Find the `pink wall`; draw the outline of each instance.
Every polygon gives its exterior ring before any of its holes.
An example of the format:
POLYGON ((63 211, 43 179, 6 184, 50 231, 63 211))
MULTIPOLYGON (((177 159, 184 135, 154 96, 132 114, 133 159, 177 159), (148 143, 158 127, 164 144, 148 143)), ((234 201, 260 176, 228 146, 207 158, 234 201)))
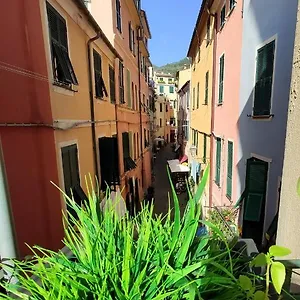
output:
MULTIPOLYGON (((229 0, 221 1, 217 9, 217 29, 216 46, 215 69, 216 78, 214 87, 215 99, 214 133, 216 137, 221 137, 222 141, 222 146, 220 186, 219 188, 214 181, 211 184, 212 200, 212 205, 231 205, 230 201, 226 196, 227 164, 227 146, 228 140, 233 141, 234 145, 233 156, 233 180, 231 201, 235 203, 237 199, 236 191, 237 173, 237 164, 238 132, 237 123, 239 116, 239 95, 242 41, 242 1, 238 1, 230 14, 229 9, 229 0), (219 59, 224 53, 225 57, 224 80, 223 105, 218 105, 219 89, 219 59), (226 1, 226 23, 220 31, 220 12, 226 1)), ((213 175, 213 181, 215 177, 216 141, 213 145, 212 169, 213 175)))
POLYGON ((0 10, 0 18, 5 26, 0 32, 1 47, 0 48, 0 78, 1 82, 0 113, 0 136, 4 159, 4 164, 8 185, 8 192, 12 213, 13 225, 15 232, 17 249, 21 257, 31 253, 25 243, 32 245, 38 244, 55 250, 61 247, 61 240, 63 236, 61 217, 61 205, 59 192, 49 181, 58 182, 54 135, 53 129, 45 127, 5 127, 2 123, 37 123, 52 124, 52 118, 49 91, 49 83, 44 79, 47 75, 46 62, 39 4, 39 0, 34 0, 28 5, 27 0, 7 1, 4 8, 0 10), (41 80, 33 78, 27 74, 21 73, 19 67, 28 71, 38 73, 41 80))

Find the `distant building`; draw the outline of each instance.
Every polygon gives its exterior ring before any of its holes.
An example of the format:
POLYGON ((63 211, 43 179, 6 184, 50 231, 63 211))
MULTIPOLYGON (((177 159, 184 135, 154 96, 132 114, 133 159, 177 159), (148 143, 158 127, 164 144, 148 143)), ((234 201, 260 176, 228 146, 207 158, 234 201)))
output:
POLYGON ((159 95, 156 100, 155 103, 155 109, 156 107, 155 116, 155 128, 156 126, 155 134, 155 138, 159 137, 164 139, 166 143, 167 142, 170 142, 170 136, 171 138, 170 131, 170 122, 171 110, 170 103, 167 97, 162 95, 159 95))

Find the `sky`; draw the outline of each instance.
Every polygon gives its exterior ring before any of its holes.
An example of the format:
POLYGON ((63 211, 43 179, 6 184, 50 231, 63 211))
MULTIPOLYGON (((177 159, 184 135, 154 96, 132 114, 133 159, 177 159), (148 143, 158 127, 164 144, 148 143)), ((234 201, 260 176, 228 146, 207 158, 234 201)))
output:
POLYGON ((146 12, 152 36, 152 38, 149 42, 150 56, 152 63, 159 66, 178 61, 186 57, 187 52, 202 0, 141 0, 142 7, 146 12))

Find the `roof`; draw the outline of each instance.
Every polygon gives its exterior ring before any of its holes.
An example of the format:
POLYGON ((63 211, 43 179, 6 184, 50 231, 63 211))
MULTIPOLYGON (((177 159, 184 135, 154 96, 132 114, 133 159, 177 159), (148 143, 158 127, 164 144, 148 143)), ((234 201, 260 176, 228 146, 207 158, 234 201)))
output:
POLYGON ((73 0, 77 6, 84 14, 87 17, 88 21, 97 33, 100 33, 100 35, 102 39, 111 51, 121 60, 123 60, 119 53, 116 50, 110 42, 98 24, 91 14, 82 0, 73 0))
POLYGON ((193 41, 195 37, 197 34, 197 27, 200 22, 202 17, 205 10, 206 4, 207 6, 209 2, 212 2, 209 0, 203 0, 201 6, 197 19, 194 29, 192 37, 190 43, 189 48, 187 53, 187 57, 189 57, 192 55, 190 54, 192 47, 193 41))
POLYGON ((178 94, 182 91, 190 84, 190 80, 188 80, 180 89, 177 93, 178 93, 178 94))
POLYGON ((158 72, 160 71, 156 72, 155 73, 156 77, 164 77, 175 78, 175 76, 171 74, 161 73, 158 72))
POLYGON ((148 21, 146 13, 144 10, 141 10, 141 14, 143 18, 144 18, 148 33, 149 33, 149 38, 151 39, 152 37, 149 24, 148 21))

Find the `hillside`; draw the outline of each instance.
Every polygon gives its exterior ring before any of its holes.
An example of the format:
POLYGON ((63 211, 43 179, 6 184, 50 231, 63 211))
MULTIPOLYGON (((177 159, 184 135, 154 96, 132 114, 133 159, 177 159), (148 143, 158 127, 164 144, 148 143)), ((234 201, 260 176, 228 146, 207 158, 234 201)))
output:
POLYGON ((167 64, 159 67, 154 65, 153 64, 154 71, 157 71, 165 73, 170 73, 174 75, 176 74, 176 72, 183 69, 185 64, 186 65, 189 66, 190 63, 188 58, 185 58, 177 62, 167 64))

